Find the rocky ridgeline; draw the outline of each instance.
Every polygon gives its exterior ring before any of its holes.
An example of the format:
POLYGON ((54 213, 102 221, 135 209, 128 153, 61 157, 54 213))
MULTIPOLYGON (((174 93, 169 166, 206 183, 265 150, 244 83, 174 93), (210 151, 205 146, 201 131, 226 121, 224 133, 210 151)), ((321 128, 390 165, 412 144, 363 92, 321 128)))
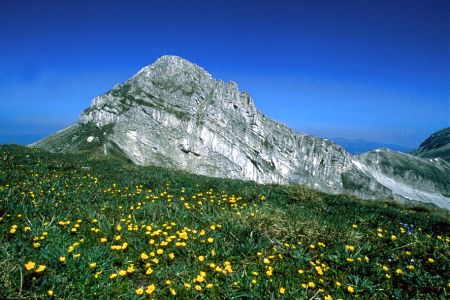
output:
POLYGON ((416 155, 425 158, 440 158, 450 163, 450 126, 434 133, 423 142, 416 151, 416 155))
POLYGON ((395 153, 372 159, 369 154, 358 157, 352 156, 339 146, 327 140, 293 132, 286 126, 267 117, 257 110, 251 98, 247 93, 239 91, 236 84, 216 80, 202 68, 176 56, 163 56, 153 64, 142 69, 133 77, 92 101, 92 105, 82 113, 78 123, 36 143, 35 146, 57 152, 100 151, 105 154, 122 156, 139 165, 153 165, 184 170, 201 175, 250 180, 260 183, 277 183, 281 184, 296 183, 304 184, 326 192, 337 193, 347 192, 370 199, 392 197, 434 203, 442 207, 450 208, 450 180, 441 174, 450 174, 450 165, 446 163, 439 165, 405 154, 395 153), (410 172, 407 176, 390 168, 399 168, 392 165, 391 157, 401 157, 402 165, 406 161, 410 172), (429 181, 438 180, 441 184, 434 185, 429 181))

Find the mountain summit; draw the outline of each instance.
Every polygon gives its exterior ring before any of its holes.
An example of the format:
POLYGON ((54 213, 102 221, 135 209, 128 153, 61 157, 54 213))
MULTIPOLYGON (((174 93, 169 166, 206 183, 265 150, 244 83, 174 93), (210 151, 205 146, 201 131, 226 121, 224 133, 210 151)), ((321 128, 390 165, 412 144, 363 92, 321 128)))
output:
POLYGON ((77 123, 34 144, 34 146, 56 152, 88 152, 119 156, 140 165, 153 165, 184 170, 201 175, 249 180, 260 183, 303 184, 331 193, 350 193, 369 199, 393 198, 428 202, 450 209, 450 183, 448 179, 450 165, 446 163, 437 164, 410 155, 387 151, 375 152, 362 156, 352 156, 341 147, 330 141, 295 132, 286 126, 263 115, 255 106, 252 99, 247 93, 239 91, 235 83, 216 80, 202 68, 178 56, 163 56, 153 64, 143 68, 126 82, 117 85, 106 93, 93 99, 91 106, 82 113, 77 123))

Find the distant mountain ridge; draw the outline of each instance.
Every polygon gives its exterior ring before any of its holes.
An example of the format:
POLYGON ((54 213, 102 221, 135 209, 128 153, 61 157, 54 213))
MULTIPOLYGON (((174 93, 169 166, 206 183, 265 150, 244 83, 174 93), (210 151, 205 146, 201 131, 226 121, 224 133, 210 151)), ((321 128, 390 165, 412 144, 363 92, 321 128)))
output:
POLYGON ((354 155, 362 154, 362 153, 382 148, 387 148, 405 153, 409 153, 415 150, 415 149, 402 146, 398 145, 375 142, 363 139, 350 139, 339 137, 335 138, 328 138, 333 141, 339 145, 349 152, 354 155))
POLYGON ((420 157, 427 158, 440 158, 450 163, 450 126, 434 133, 427 138, 419 147, 416 151, 415 154, 420 157))
POLYGON ((435 164, 407 154, 393 154, 386 150, 373 161, 370 156, 353 156, 338 145, 326 139, 317 138, 309 135, 296 133, 285 125, 268 118, 256 108, 251 97, 245 92, 239 91, 236 83, 217 80, 202 68, 184 59, 174 56, 163 56, 153 64, 143 68, 126 82, 117 85, 106 93, 93 99, 91 106, 81 113, 79 122, 34 144, 34 146, 56 152, 85 152, 117 156, 141 165, 153 165, 182 170, 208 176, 252 180, 259 183, 302 184, 330 193, 349 193, 369 199, 393 198, 431 203, 450 209, 450 182, 446 183, 442 176, 450 171, 450 164, 435 164), (404 158, 399 166, 391 164, 391 158, 399 155, 404 158), (407 164, 408 172, 402 172, 403 164, 407 164), (437 180, 443 184, 433 185, 433 180, 437 180))

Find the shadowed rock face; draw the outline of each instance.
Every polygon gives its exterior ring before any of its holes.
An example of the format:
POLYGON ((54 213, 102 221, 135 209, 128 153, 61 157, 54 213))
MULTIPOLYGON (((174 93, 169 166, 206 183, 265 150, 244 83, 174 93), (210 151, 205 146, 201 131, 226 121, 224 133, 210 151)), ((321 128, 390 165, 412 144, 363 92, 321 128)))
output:
MULTIPOLYGON (((250 180, 260 183, 300 183, 331 193, 349 192, 366 198, 377 199, 397 196, 370 172, 377 166, 368 165, 365 160, 351 155, 338 145, 327 140, 296 133, 284 125, 268 118, 256 109, 251 98, 247 93, 239 91, 236 84, 213 79, 211 75, 196 65, 176 56, 163 56, 153 64, 142 69, 133 77, 92 101, 92 105, 82 113, 78 123, 35 144, 35 146, 58 152, 93 151, 123 156, 139 165, 154 165, 179 169, 202 175, 250 180)), ((422 198, 414 200, 429 202, 433 200, 422 198)))
POLYGON ((440 158, 450 163, 450 127, 434 133, 423 142, 419 147, 415 153, 418 156, 425 158, 440 158))

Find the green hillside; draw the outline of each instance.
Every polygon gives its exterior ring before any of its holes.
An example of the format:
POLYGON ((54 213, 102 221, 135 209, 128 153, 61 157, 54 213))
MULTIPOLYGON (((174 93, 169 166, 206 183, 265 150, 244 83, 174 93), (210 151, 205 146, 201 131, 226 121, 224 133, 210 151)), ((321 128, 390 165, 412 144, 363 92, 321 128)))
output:
POLYGON ((258 185, 250 182, 210 178, 154 167, 140 167, 117 160, 95 159, 80 155, 62 155, 16 146, 0 146, 0 298, 11 299, 42 298, 85 299, 164 299, 168 298, 189 299, 345 299, 350 298, 373 299, 448 299, 450 295, 450 212, 427 206, 403 206, 390 201, 380 202, 363 201, 351 196, 323 194, 301 186, 258 185))

